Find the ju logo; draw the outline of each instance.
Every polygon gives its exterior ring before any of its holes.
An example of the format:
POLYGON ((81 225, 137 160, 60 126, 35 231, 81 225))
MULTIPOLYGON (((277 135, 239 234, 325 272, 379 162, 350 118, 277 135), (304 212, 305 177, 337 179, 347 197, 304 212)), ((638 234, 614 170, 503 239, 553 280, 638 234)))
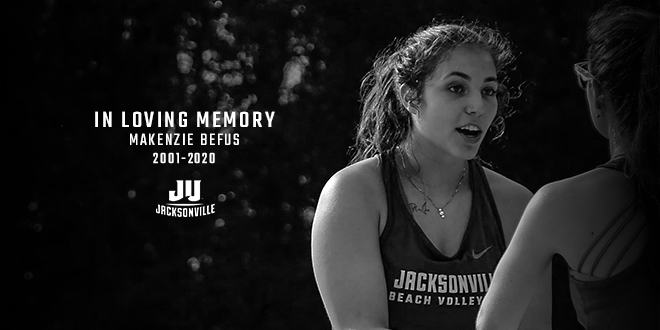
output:
MULTIPOLYGON (((181 200, 186 197, 189 202, 198 202, 200 199, 200 184, 201 180, 176 180, 177 186, 176 190, 169 190, 169 202, 177 202, 181 200)), ((174 204, 170 203, 167 205, 182 206, 188 206, 201 205, 201 203, 183 204, 174 204)))
POLYGON ((199 217, 209 215, 215 213, 215 204, 205 205, 201 201, 201 180, 176 180, 176 190, 169 190, 169 202, 164 205, 158 204, 156 211, 157 214, 174 217, 199 217))

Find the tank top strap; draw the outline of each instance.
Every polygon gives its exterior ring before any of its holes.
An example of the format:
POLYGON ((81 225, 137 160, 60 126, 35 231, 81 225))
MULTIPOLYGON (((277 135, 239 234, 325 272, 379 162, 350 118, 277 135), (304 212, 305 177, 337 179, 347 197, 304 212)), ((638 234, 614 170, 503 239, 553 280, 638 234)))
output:
POLYGON ((394 214, 394 205, 393 200, 397 197, 398 181, 398 175, 395 157, 395 151, 387 151, 378 155, 381 169, 381 174, 384 187, 385 188, 388 219, 386 221, 385 227, 380 236, 383 237, 387 237, 394 226, 395 217, 388 216, 394 214))
MULTIPOLYGON (((471 188, 473 191, 473 203, 480 205, 483 210, 488 210, 494 222, 498 244, 503 248, 506 248, 506 245, 504 233, 500 216, 491 188, 482 165, 481 164, 479 159, 468 160, 470 168, 470 173, 474 176, 472 180, 471 188), (481 201, 481 197, 486 200, 481 201)), ((493 222, 484 225, 491 226, 493 222)), ((483 216, 477 217, 482 221, 483 216)))
POLYGON ((381 170, 382 179, 385 187, 386 193, 388 200, 392 197, 392 189, 395 189, 396 187, 398 176, 397 167, 395 157, 395 151, 388 151, 378 155, 379 159, 381 170))
POLYGON ((393 159, 392 157, 392 153, 388 152, 377 155, 380 164, 381 172, 381 176, 389 198, 389 189, 391 182, 391 173, 395 170, 392 163, 393 159))

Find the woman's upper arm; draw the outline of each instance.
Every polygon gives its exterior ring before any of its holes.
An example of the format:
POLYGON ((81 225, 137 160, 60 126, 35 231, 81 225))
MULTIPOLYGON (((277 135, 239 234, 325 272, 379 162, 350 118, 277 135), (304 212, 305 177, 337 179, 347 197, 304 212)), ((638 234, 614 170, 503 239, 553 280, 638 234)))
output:
POLYGON ((328 181, 321 194, 312 228, 312 261, 317 284, 332 325, 334 329, 386 328, 388 324, 386 286, 379 245, 379 225, 380 211, 378 205, 378 190, 372 176, 365 175, 359 171, 343 170, 328 181))
POLYGON ((548 290, 539 289, 540 282, 548 279, 552 259, 555 249, 556 215, 561 212, 554 197, 546 186, 539 190, 530 201, 507 249, 497 267, 490 287, 481 306, 477 321, 477 329, 516 329, 519 325, 528 306, 534 295, 548 290))
MULTIPOLYGON (((511 240, 525 210, 532 197, 532 193, 527 188, 492 171, 486 170, 500 216, 507 246, 511 246, 511 240)), ((542 274, 534 294, 530 303, 527 307, 519 329, 551 329, 551 269, 547 269, 544 274, 542 274)))

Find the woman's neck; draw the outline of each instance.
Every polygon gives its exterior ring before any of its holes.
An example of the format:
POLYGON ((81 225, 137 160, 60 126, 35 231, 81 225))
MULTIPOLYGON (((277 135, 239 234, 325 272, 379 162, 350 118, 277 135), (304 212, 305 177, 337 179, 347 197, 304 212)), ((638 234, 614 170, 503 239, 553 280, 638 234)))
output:
POLYGON ((612 159, 625 154, 625 150, 622 145, 621 138, 621 134, 618 129, 618 125, 610 125, 608 140, 609 142, 609 148, 610 158, 612 159))
POLYGON ((424 183, 425 186, 433 189, 450 190, 454 188, 462 174, 466 169, 467 164, 466 160, 453 157, 449 157, 438 152, 434 152, 413 141, 408 141, 401 144, 397 149, 398 158, 397 163, 401 165, 400 169, 405 170, 405 174, 424 183))

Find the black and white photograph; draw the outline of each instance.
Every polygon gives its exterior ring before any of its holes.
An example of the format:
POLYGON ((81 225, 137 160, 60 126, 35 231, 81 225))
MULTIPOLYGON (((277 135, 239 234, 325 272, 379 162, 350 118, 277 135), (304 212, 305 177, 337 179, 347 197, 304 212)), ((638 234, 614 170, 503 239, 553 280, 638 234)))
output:
POLYGON ((19 217, 8 216, 11 264, 8 299, 13 309, 3 329, 124 329, 203 330, 302 329, 325 330, 524 329, 547 330, 659 329, 658 227, 660 220, 659 2, 646 0, 364 1, 336 0, 37 0, 21 3, 17 11, 2 3, 5 119, 3 171, 8 181, 21 181, 9 204, 19 217))

